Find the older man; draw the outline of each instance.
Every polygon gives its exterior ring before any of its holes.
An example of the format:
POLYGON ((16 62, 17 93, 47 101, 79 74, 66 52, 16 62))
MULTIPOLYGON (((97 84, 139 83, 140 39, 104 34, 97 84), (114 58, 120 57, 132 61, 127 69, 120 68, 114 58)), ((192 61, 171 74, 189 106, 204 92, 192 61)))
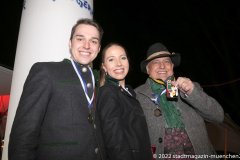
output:
MULTIPOLYGON (((180 63, 180 54, 170 53, 164 45, 160 43, 155 43, 149 47, 147 54, 147 58, 141 62, 141 71, 149 75, 146 83, 136 88, 137 98, 140 102, 146 116, 153 151, 156 150, 154 157, 158 159, 164 158, 171 159, 183 159, 181 158, 193 159, 199 156, 215 154, 215 152, 208 138, 204 120, 216 122, 222 122, 224 117, 224 113, 222 108, 216 100, 205 93, 198 83, 192 82, 189 78, 183 77, 174 77, 174 67, 177 67, 180 63)), ((206 156, 205 159, 209 159, 206 156)))

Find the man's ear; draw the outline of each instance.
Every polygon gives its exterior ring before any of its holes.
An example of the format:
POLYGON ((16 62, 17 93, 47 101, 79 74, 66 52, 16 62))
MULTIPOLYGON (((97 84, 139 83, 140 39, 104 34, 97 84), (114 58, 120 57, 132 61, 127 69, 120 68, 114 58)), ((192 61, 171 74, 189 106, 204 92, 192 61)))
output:
POLYGON ((101 46, 100 44, 98 52, 100 52, 101 48, 101 46))
POLYGON ((147 75, 148 73, 149 75, 148 70, 149 70, 148 67, 148 63, 146 66, 147 75))
POLYGON ((172 63, 172 70, 174 70, 174 63, 172 63))

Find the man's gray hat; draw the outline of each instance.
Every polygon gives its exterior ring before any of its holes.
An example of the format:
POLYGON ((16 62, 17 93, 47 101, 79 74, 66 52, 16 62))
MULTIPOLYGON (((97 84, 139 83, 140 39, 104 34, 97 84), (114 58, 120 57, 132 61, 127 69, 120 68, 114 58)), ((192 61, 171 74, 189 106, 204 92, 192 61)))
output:
POLYGON ((170 53, 166 47, 161 43, 157 42, 157 43, 152 44, 147 51, 147 58, 141 62, 140 67, 141 67, 141 71, 145 73, 147 73, 146 67, 148 63, 154 59, 164 57, 170 57, 172 61, 172 62, 174 65, 174 67, 176 67, 180 65, 181 57, 179 53, 173 53, 175 52, 170 53))

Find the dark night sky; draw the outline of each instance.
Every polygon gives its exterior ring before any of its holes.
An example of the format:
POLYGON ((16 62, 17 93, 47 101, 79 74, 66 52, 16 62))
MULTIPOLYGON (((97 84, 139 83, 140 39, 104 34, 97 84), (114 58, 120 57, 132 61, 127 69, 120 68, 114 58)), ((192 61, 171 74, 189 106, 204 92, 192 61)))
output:
MULTIPOLYGON (((194 81, 199 82, 207 93, 217 99, 223 107, 226 113, 230 114, 234 121, 240 124, 240 101, 238 101, 240 88, 240 47, 239 43, 240 31, 240 8, 236 1, 182 0, 184 1, 170 0, 166 1, 158 0, 149 0, 144 2, 136 1, 94 0, 94 17, 102 26, 104 30, 104 34, 102 46, 106 45, 109 42, 113 41, 121 43, 126 47, 130 56, 131 70, 127 79, 128 83, 135 87, 145 82, 146 76, 140 72, 139 63, 146 58, 146 51, 149 45, 157 41, 165 44, 170 51, 179 52, 182 56, 181 66, 175 69, 176 76, 181 76, 188 77, 194 81)), ((1 45, 0 64, 9 68, 13 68, 15 54, 22 9, 22 0, 13 1, 2 1, 0 6, 1 28, 1 32, 2 40, 1 45)), ((98 66, 99 57, 97 58, 95 66, 98 66)))

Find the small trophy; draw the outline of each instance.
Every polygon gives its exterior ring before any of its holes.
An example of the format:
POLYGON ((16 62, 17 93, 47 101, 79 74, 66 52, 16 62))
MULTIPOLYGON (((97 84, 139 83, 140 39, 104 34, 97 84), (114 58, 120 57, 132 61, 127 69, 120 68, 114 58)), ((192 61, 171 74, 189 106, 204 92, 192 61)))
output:
POLYGON ((166 95, 167 99, 172 100, 176 100, 178 96, 178 88, 177 87, 172 85, 171 80, 167 80, 166 87, 166 95))

